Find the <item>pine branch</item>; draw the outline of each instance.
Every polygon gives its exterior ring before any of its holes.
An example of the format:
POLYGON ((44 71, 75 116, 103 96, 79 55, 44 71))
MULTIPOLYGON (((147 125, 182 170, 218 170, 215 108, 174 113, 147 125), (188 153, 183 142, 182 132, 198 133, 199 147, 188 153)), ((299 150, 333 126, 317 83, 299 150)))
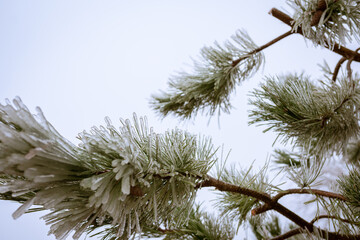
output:
POLYGON ((325 197, 339 199, 337 200, 347 201, 347 200, 343 195, 335 193, 317 189, 288 189, 279 193, 275 196, 272 198, 277 201, 280 199, 280 198, 289 194, 311 194, 319 196, 323 196, 325 197))
POLYGON ((165 229, 158 227, 160 228, 155 229, 158 231, 162 233, 163 234, 172 234, 178 231, 178 230, 169 229, 165 229))
MULTIPOLYGON (((262 51, 263 50, 270 46, 271 46, 281 40, 291 35, 293 33, 291 30, 279 36, 267 43, 259 47, 248 53, 246 54, 248 55, 252 55, 262 51)), ((232 65, 235 66, 241 61, 245 58, 240 58, 238 59, 233 61, 232 65)))
POLYGON ((163 224, 170 220, 170 216, 176 218, 177 223, 186 222, 185 210, 192 207, 195 195, 194 186, 206 176, 216 158, 215 149, 208 138, 200 138, 178 129, 160 134, 156 134, 148 127, 146 119, 134 117, 133 123, 129 120, 121 120, 122 126, 118 129, 113 126, 110 120, 106 118, 107 126, 93 127, 90 132, 83 131, 79 136, 81 143, 77 146, 70 143, 54 129, 38 108, 38 115, 34 117, 18 97, 12 104, 0 105, 0 199, 16 200, 24 203, 14 212, 13 217, 17 218, 28 211, 32 205, 40 205, 42 210, 51 210, 43 218, 47 223, 52 225, 50 232, 58 239, 63 239, 75 229, 73 237, 77 240, 86 230, 108 224, 108 218, 116 230, 114 235, 118 238, 127 238, 140 232, 142 227, 151 224, 163 224), (183 211, 173 211, 181 207, 183 211))
POLYGON ((219 115, 221 111, 228 113, 231 106, 229 99, 231 93, 237 84, 246 79, 256 72, 263 61, 263 57, 261 51, 294 33, 290 30, 267 43, 259 47, 256 46, 245 32, 238 31, 232 38, 237 45, 233 44, 228 41, 222 47, 215 41, 215 47, 204 47, 201 51, 201 61, 194 61, 194 73, 181 72, 171 78, 169 84, 169 90, 158 95, 153 95, 151 103, 152 107, 161 113, 164 117, 171 113, 185 119, 190 118, 206 108, 209 108, 209 114, 212 115, 218 110, 219 115))
POLYGON ((352 168, 347 176, 341 176, 338 180, 338 182, 340 186, 340 190, 343 196, 344 195, 348 200, 348 206, 351 210, 351 214, 356 218, 359 219, 360 217, 360 174, 357 168, 352 168))
POLYGON ((337 76, 341 66, 347 59, 346 57, 342 57, 338 62, 335 67, 333 74, 332 81, 335 82, 336 82, 337 76))
MULTIPOLYGON (((150 226, 143 231, 142 235, 148 237, 159 237, 159 235, 165 236, 164 240, 165 239, 181 239, 185 240, 194 239, 219 240, 232 240, 235 235, 235 228, 232 223, 232 219, 224 216, 220 217, 210 214, 202 210, 200 205, 196 204, 191 210, 188 216, 188 221, 181 225, 177 226, 172 223, 164 227, 156 226, 150 226)), ((172 220, 176 222, 176 218, 172 220)))
POLYGON ((214 178, 208 175, 207 179, 200 183, 195 186, 199 188, 206 187, 215 187, 216 190, 228 192, 237 193, 253 197, 261 201, 262 201, 271 206, 271 209, 276 211, 284 216, 299 226, 303 229, 311 233, 315 231, 320 233, 323 236, 328 236, 328 240, 351 240, 356 239, 360 236, 347 236, 340 233, 333 232, 329 232, 323 229, 317 227, 312 223, 305 220, 298 215, 282 205, 276 201, 273 200, 269 194, 238 186, 228 183, 222 181, 214 178))
MULTIPOLYGON (((324 47, 346 58, 346 59, 350 59, 353 58, 355 62, 360 62, 360 54, 355 51, 351 50, 336 43, 335 44, 334 42, 333 47, 328 44, 324 45, 324 47)), ((272 8, 269 13, 271 15, 278 19, 284 23, 291 27, 293 27, 293 25, 294 19, 293 19, 289 16, 283 12, 275 8, 272 8)), ((295 30, 292 30, 296 33, 298 33, 304 36, 303 31, 301 27, 299 27, 295 30)))
POLYGON ((227 41, 221 45, 215 41, 214 46, 205 47, 201 49, 199 60, 193 60, 193 72, 188 72, 182 71, 170 78, 168 90, 152 96, 151 104, 152 108, 159 112, 164 117, 171 113, 183 119, 188 119, 194 116, 199 112, 207 110, 207 114, 212 115, 223 112, 228 113, 231 107, 230 100, 230 94, 234 91, 236 86, 246 79, 253 75, 259 68, 263 61, 263 56, 260 52, 256 52, 257 46, 252 40, 246 32, 238 30, 235 35, 232 36, 231 41, 227 41))
MULTIPOLYGON (((309 194, 331 198, 338 199, 338 200, 347 201, 347 200, 343 195, 335 193, 322 190, 314 189, 288 189, 284 191, 283 191, 272 197, 272 200, 277 202, 279 199, 287 195, 292 194, 309 194)), ((257 215, 265 212, 272 209, 271 205, 267 204, 265 204, 261 206, 252 210, 252 215, 257 215)))
POLYGON ((310 223, 314 223, 319 220, 322 219, 334 219, 347 223, 351 224, 355 224, 357 225, 358 223, 350 221, 347 219, 341 218, 337 216, 325 215, 320 215, 316 217, 313 220, 312 219, 310 223))
POLYGON ((310 155, 322 157, 334 153, 343 153, 346 146, 351 138, 356 137, 360 128, 357 115, 353 113, 360 107, 360 92, 355 80, 350 86, 346 78, 342 78, 339 84, 328 85, 324 83, 320 85, 315 85, 307 76, 287 74, 289 75, 274 77, 267 77, 265 83, 261 84, 261 90, 254 89, 253 94, 254 98, 249 102, 257 108, 250 110, 251 125, 256 123, 269 126, 265 131, 271 130, 275 131, 283 142, 293 141, 294 145, 303 149, 311 149, 310 155))
POLYGON ((276 237, 269 239, 272 240, 282 240, 287 239, 298 234, 299 234, 303 233, 303 229, 301 228, 296 228, 294 229, 293 229, 287 232, 276 237))
MULTIPOLYGON (((333 239, 336 240, 358 240, 360 236, 360 235, 346 235, 338 233, 332 232, 328 232, 324 234, 326 235, 321 235, 324 233, 320 232, 319 231, 319 235, 323 238, 327 240, 333 239), (333 236, 336 235, 338 236, 333 236)), ((269 239, 272 240, 284 240, 296 235, 304 233, 306 233, 308 232, 303 230, 305 229, 300 228, 296 228, 274 238, 269 239)))
POLYGON ((227 183, 207 175, 207 179, 201 182, 196 185, 196 188, 213 187, 218 190, 226 192, 237 193, 253 197, 262 201, 267 202, 272 201, 270 195, 266 193, 259 192, 248 188, 242 187, 227 183))

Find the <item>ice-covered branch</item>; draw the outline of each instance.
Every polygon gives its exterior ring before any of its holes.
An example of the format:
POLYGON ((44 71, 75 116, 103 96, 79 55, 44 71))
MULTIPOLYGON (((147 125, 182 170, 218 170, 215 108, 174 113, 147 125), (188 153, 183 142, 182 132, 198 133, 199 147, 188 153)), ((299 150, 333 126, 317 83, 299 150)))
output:
MULTIPOLYGON (((346 58, 347 59, 353 58, 355 62, 360 62, 360 54, 356 52, 334 42, 334 43, 329 44, 328 41, 324 41, 324 47, 346 58)), ((294 24, 294 20, 290 16, 283 12, 275 8, 272 8, 269 13, 270 14, 284 23, 293 28, 294 24)), ((305 35, 301 26, 299 26, 295 29, 293 29, 294 32, 300 34, 305 36, 303 37, 309 37, 305 35)))

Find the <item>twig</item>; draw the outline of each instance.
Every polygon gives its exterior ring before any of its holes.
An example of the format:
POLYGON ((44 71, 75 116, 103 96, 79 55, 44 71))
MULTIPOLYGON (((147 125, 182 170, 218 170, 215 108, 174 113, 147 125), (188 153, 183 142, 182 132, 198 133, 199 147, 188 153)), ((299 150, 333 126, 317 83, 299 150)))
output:
POLYGON ((353 222, 346 219, 335 216, 327 215, 320 215, 316 217, 309 223, 314 223, 320 219, 325 219, 323 218, 330 219, 335 219, 346 223, 353 224, 358 224, 355 222, 353 222))
POLYGON ((136 186, 131 186, 130 189, 130 195, 138 197, 143 197, 145 195, 142 189, 140 188, 142 187, 136 186))
POLYGON ((299 228, 294 228, 296 229, 293 229, 287 232, 276 237, 269 239, 272 240, 283 240, 288 238, 294 236, 303 232, 303 229, 299 228))
POLYGON ((309 25, 313 26, 318 25, 319 22, 324 11, 326 10, 327 6, 326 1, 324 0, 319 0, 317 6, 317 7, 315 11, 312 16, 311 24, 309 25))
POLYGON ((288 36, 292 34, 293 33, 291 30, 277 37, 269 42, 250 52, 246 54, 246 56, 233 61, 232 64, 233 68, 234 67, 241 61, 245 59, 250 55, 255 54, 274 44, 279 41, 288 36))
POLYGON ((335 82, 336 82, 336 79, 341 66, 347 59, 348 58, 342 57, 338 62, 335 67, 333 74, 332 81, 335 82))
POLYGON ((353 58, 350 58, 347 63, 346 67, 349 81, 353 80, 352 79, 352 75, 351 64, 353 60, 353 58))
POLYGON ((159 228, 155 229, 163 234, 169 234, 177 232, 176 230, 168 229, 163 229, 159 227, 157 227, 159 228))
POLYGON ((325 197, 338 199, 343 201, 347 201, 347 200, 343 195, 335 193, 317 189, 289 189, 279 193, 273 197, 273 200, 277 201, 282 197, 289 194, 312 194, 325 197))
MULTIPOLYGON (((272 196, 272 200, 276 202, 281 198, 284 196, 291 194, 312 194, 325 197, 338 199, 343 201, 347 201, 347 200, 343 195, 331 192, 315 189, 289 189, 279 193, 273 197, 272 196)), ((272 209, 272 206, 266 203, 265 204, 259 207, 252 210, 252 215, 257 215, 272 209)))
POLYGON ((238 186, 228 183, 222 181, 214 178, 210 176, 207 176, 207 180, 205 180, 197 185, 196 188, 209 187, 215 187, 217 190, 222 191, 235 193, 242 194, 248 196, 253 197, 264 202, 270 206, 271 206, 271 209, 276 211, 290 220, 296 224, 302 229, 307 231, 311 233, 316 231, 323 235, 328 237, 328 240, 350 240, 358 238, 359 236, 346 236, 342 234, 333 232, 329 232, 323 229, 318 228, 298 215, 271 198, 269 194, 238 186))
MULTIPOLYGON (((353 57, 353 61, 360 62, 360 54, 355 51, 351 50, 336 43, 334 43, 333 48, 328 45, 324 46, 326 48, 348 59, 349 59, 353 57)), ((289 16, 283 12, 275 8, 272 8, 269 13, 270 14, 284 23, 291 27, 293 27, 293 24, 294 20, 289 16)), ((299 27, 295 30, 293 29, 293 32, 303 35, 302 29, 303 28, 299 27)))
POLYGON ((253 197, 264 202, 272 202, 271 197, 269 194, 260 192, 247 188, 238 186, 228 183, 222 181, 214 178, 208 175, 207 179, 197 185, 195 188, 211 187, 215 187, 218 190, 228 192, 237 193, 252 197, 253 197))

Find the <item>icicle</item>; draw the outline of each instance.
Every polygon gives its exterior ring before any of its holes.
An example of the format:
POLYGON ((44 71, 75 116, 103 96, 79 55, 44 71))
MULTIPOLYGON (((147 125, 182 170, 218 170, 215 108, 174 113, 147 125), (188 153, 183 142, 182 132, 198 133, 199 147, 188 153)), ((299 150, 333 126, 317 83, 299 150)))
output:
POLYGON ((102 183, 102 180, 105 178, 101 176, 96 176, 95 178, 95 176, 92 178, 91 179, 92 186, 90 187, 92 191, 93 190, 94 191, 99 188, 99 187, 102 183))
POLYGON ((33 204, 35 200, 36 197, 34 197, 28 200, 13 213, 12 216, 15 220, 16 219, 23 215, 33 204))
MULTIPOLYGON (((23 110, 29 111, 28 109, 23 103, 20 97, 18 96, 17 96, 13 99, 13 103, 16 108, 20 110, 21 109, 25 109, 23 110)), ((11 104, 9 100, 9 105, 11 104)))
POLYGON ((113 169, 114 173, 115 171, 116 173, 115 179, 118 180, 123 177, 125 170, 129 168, 126 166, 122 166, 120 165, 113 169))
POLYGON ((154 135, 153 128, 150 128, 149 142, 149 146, 147 147, 149 147, 148 154, 149 168, 151 168, 153 164, 152 152, 154 151, 152 151, 153 145, 153 139, 154 135))
POLYGON ((101 195, 101 200, 100 200, 102 204, 106 205, 108 203, 110 196, 110 192, 108 189, 107 191, 103 191, 105 192, 101 195))
POLYGON ((39 150, 41 150, 41 148, 32 148, 34 149, 30 149, 30 150, 25 156, 26 159, 29 160, 36 156, 39 150))
POLYGON ((103 225, 105 219, 105 215, 101 215, 100 217, 96 219, 96 223, 100 226, 103 225))
POLYGON ((107 116, 106 115, 105 119, 104 119, 107 125, 108 126, 112 126, 112 124, 111 119, 107 116))
POLYGON ((46 130, 47 131, 51 132, 49 131, 51 131, 49 127, 49 124, 44 115, 40 107, 36 107, 35 109, 37 113, 37 115, 40 119, 41 123, 40 121, 42 128, 43 126, 46 130))
POLYGON ((128 195, 122 194, 121 194, 119 198, 118 196, 118 200, 122 201, 123 203, 125 201, 128 195))
POLYGON ((128 230, 127 237, 130 238, 131 234, 131 229, 132 231, 131 226, 131 221, 132 223, 131 218, 131 213, 129 213, 128 216, 128 230))
POLYGON ((73 236, 73 239, 79 239, 81 235, 85 232, 88 226, 93 223, 93 222, 99 214, 99 210, 97 213, 92 216, 92 218, 85 223, 77 230, 73 236))
POLYGON ((179 204, 177 198, 176 188, 174 178, 173 178, 169 181, 171 181, 172 195, 173 199, 173 203, 178 206, 179 204))
POLYGON ((32 189, 28 189, 20 191, 12 192, 11 196, 12 194, 12 197, 17 197, 25 194, 30 192, 31 190, 32 189))
POLYGON ((11 186, 0 186, 0 193, 5 193, 11 190, 11 186))
POLYGON ((134 212, 135 218, 135 222, 136 232, 139 233, 141 232, 140 222, 139 221, 139 217, 137 211, 134 212))
MULTIPOLYGON (((6 105, 11 105, 11 101, 7 98, 5 98, 5 101, 6 105)), ((2 106, 3 106, 3 105, 2 104, 2 106)))
POLYGON ((159 222, 158 221, 158 218, 157 205, 156 195, 154 191, 153 198, 153 203, 154 217, 155 223, 159 222))
MULTIPOLYGON (((43 175, 37 176, 32 180, 36 183, 43 183, 55 181, 59 180, 59 177, 56 179, 55 180, 55 176, 54 174, 50 174, 48 175, 43 175)), ((60 178, 62 180, 65 178, 60 178)))
POLYGON ((124 217, 120 223, 118 231, 116 236, 119 237, 121 237, 123 235, 125 228, 126 223, 126 219, 124 217))
POLYGON ((135 129, 140 133, 141 131, 141 129, 139 125, 139 121, 137 116, 135 112, 133 114, 133 120, 135 129))
POLYGON ((122 180, 121 185, 121 189, 122 193, 127 194, 125 195, 129 195, 130 193, 130 178, 128 175, 126 178, 125 176, 122 180))
POLYGON ((121 162, 123 160, 118 159, 114 159, 112 162, 112 167, 114 167, 118 166, 121 162))

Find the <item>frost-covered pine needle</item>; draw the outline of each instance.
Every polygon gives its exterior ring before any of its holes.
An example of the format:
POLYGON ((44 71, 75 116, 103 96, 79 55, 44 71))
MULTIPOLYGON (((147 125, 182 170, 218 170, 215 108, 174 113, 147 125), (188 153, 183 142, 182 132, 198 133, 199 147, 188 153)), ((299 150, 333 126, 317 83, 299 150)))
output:
POLYGON ((312 40, 315 45, 328 46, 333 48, 335 43, 343 45, 352 40, 355 39, 360 42, 360 0, 327 0, 323 1, 313 0, 287 0, 294 10, 294 23, 293 27, 296 31, 300 26, 304 35, 304 36, 312 40), (320 2, 326 3, 323 6, 319 6, 320 2))
POLYGON ((224 112, 228 113, 231 107, 230 100, 230 95, 234 90, 236 85, 249 77, 257 71, 263 61, 263 56, 261 52, 248 54, 258 47, 245 32, 239 30, 232 37, 232 41, 227 41, 222 46, 216 42, 214 47, 204 47, 200 53, 200 60, 194 61, 193 66, 194 70, 190 73, 186 72, 180 72, 171 78, 169 84, 169 89, 165 92, 152 96, 151 106, 163 116, 173 114, 181 118, 190 118, 195 115, 200 111, 206 111, 207 114, 213 115, 217 112, 224 112))
MULTIPOLYGON (((50 226, 50 232, 58 239, 64 239, 74 231, 73 238, 77 240, 83 233, 109 223, 117 228, 116 232, 119 237, 130 236, 140 232, 143 226, 164 224, 175 209, 182 206, 191 207, 195 196, 195 187, 198 182, 205 179, 209 170, 216 159, 215 150, 209 138, 200 138, 178 129, 173 130, 157 135, 148 127, 146 118, 137 118, 135 114, 133 120, 122 120, 122 126, 118 129, 113 126, 110 120, 106 119, 107 126, 93 127, 89 133, 85 131, 79 134, 80 144, 76 146, 70 143, 55 130, 39 110, 39 115, 32 115, 19 98, 12 102, 0 106, 0 199, 14 200, 24 204, 12 215, 17 218, 31 209, 31 205, 39 205, 38 210, 51 210, 43 218, 50 226)), ((180 215, 172 216, 181 219, 181 212, 176 212, 180 215)))
POLYGON ((260 123, 269 126, 265 131, 272 130, 278 133, 283 141, 294 140, 295 146, 301 147, 313 152, 310 154, 320 155, 336 153, 342 153, 345 151, 348 141, 359 133, 358 111, 360 104, 360 91, 358 87, 358 80, 349 82, 348 78, 344 77, 336 84, 332 84, 326 85, 323 81, 319 87, 311 82, 309 78, 302 75, 294 75, 290 74, 282 76, 266 78, 266 82, 261 85, 261 89, 253 92, 253 98, 249 101, 255 108, 251 110, 250 115, 251 120, 250 124, 260 123))

